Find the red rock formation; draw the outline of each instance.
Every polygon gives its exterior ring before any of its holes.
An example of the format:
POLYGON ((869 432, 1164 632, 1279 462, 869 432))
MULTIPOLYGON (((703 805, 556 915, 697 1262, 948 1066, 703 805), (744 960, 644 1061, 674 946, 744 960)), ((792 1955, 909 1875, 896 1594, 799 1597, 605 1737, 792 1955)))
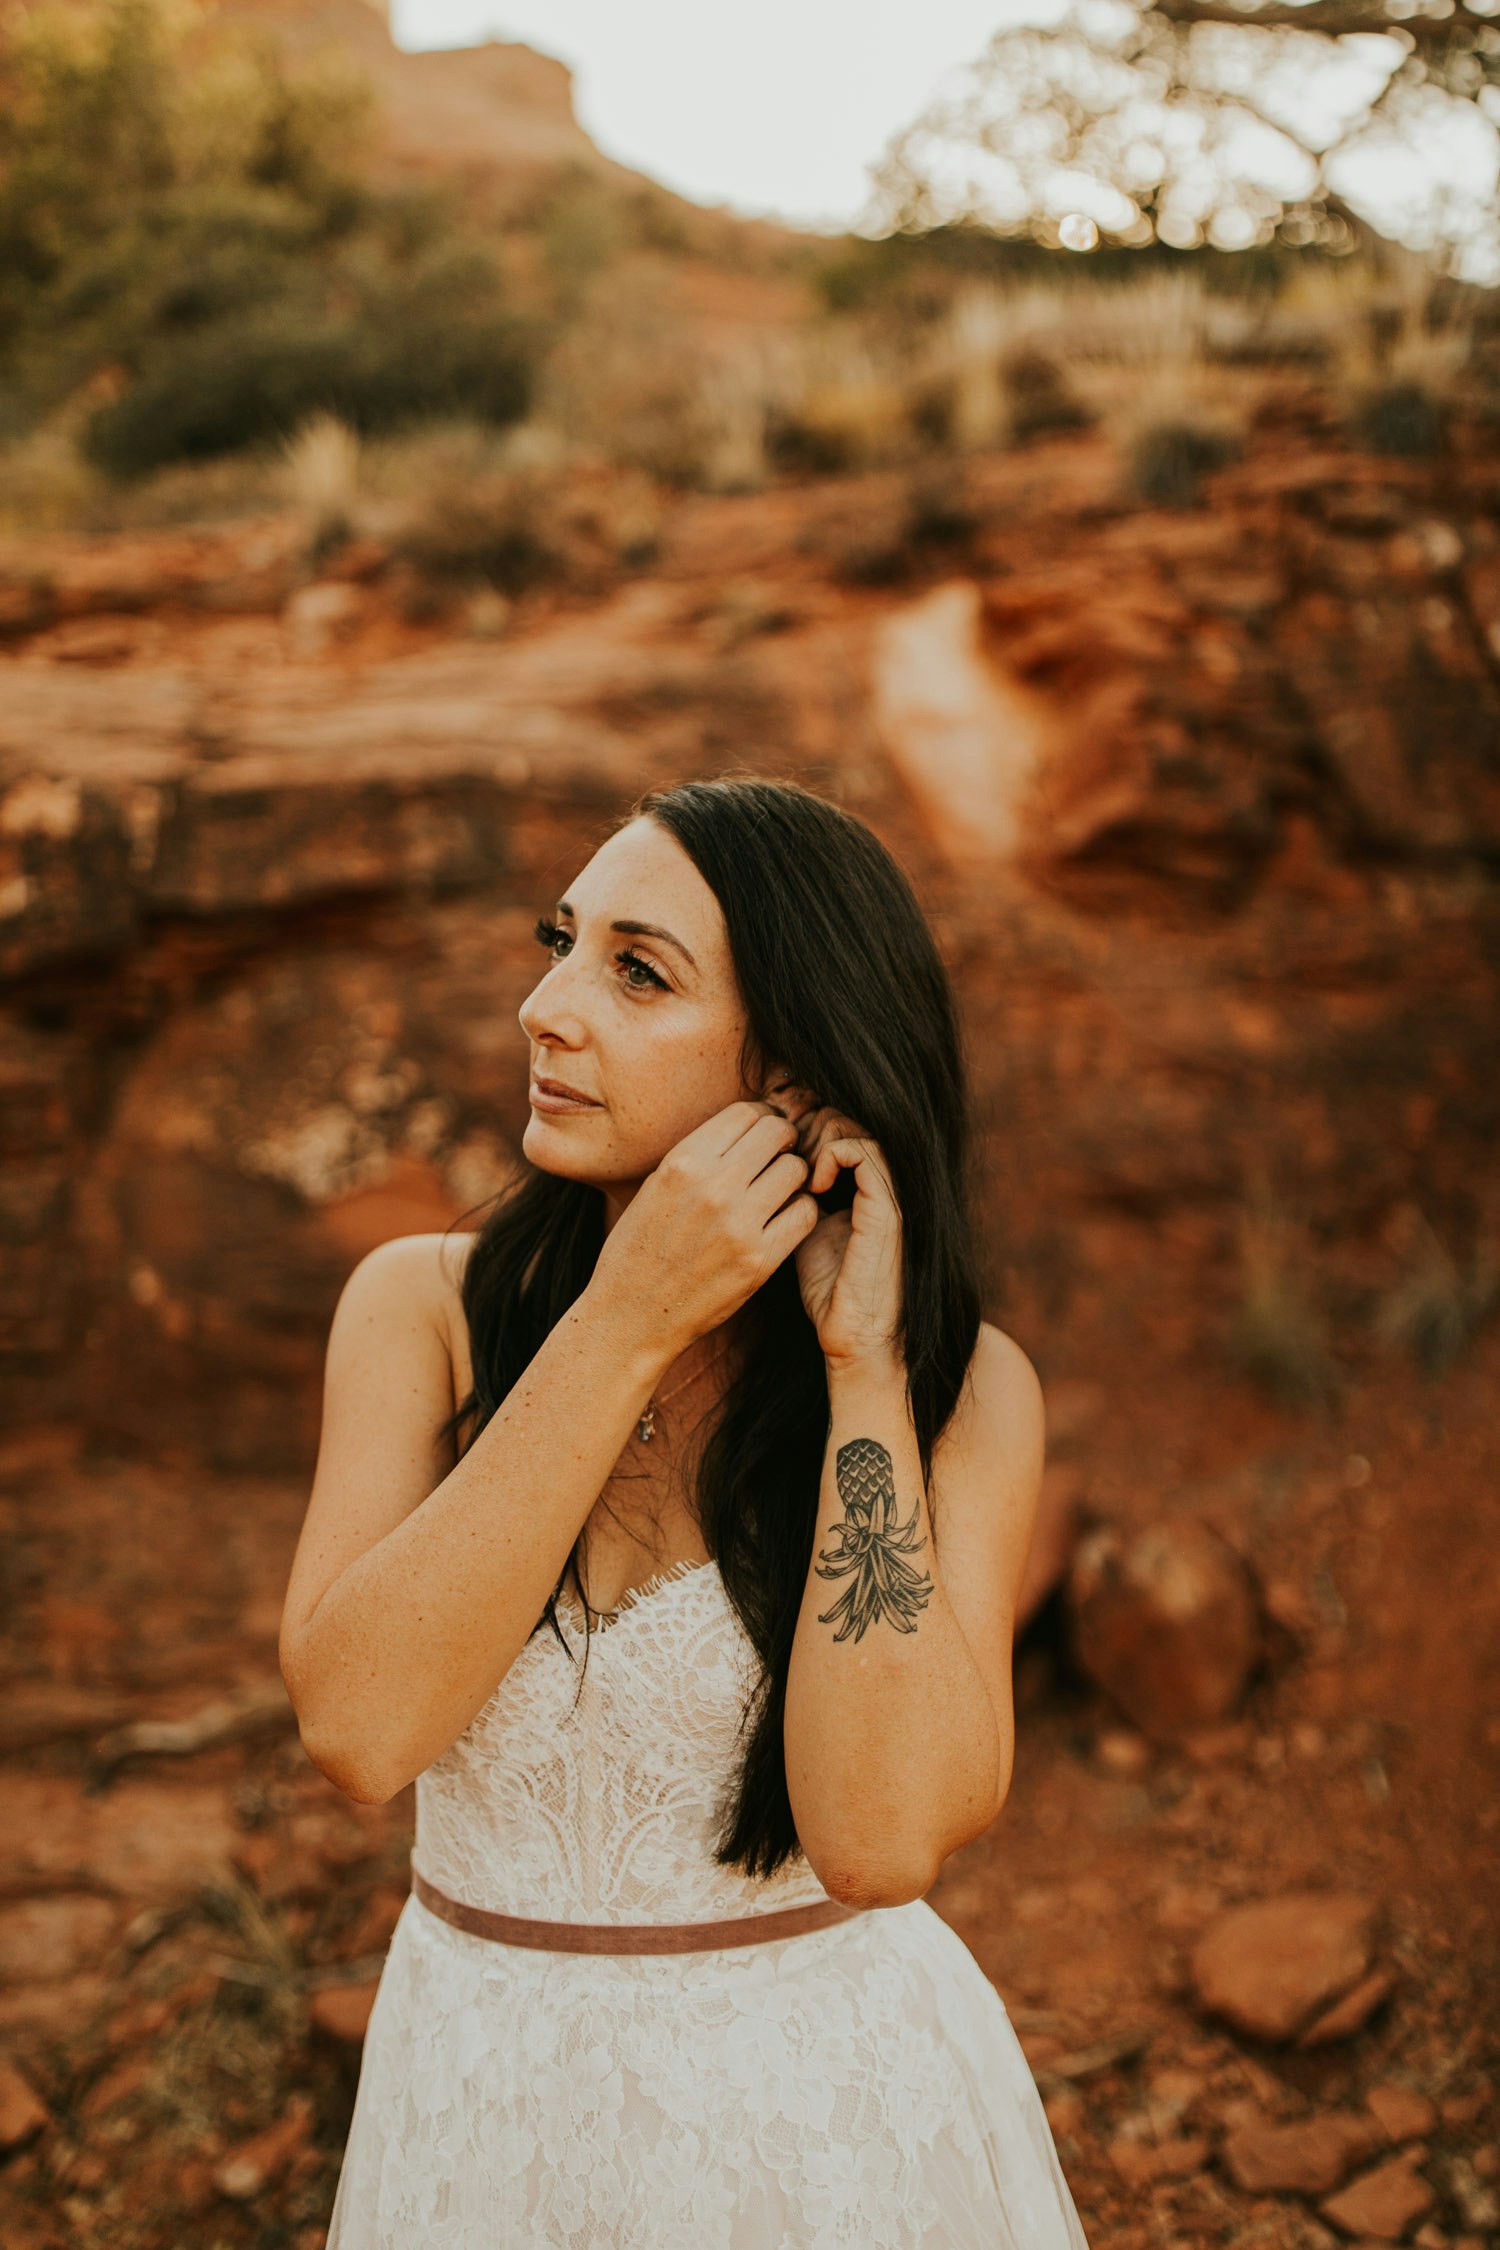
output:
POLYGON ((876 521, 899 487, 882 476, 668 505, 651 576, 614 566, 521 599, 498 640, 408 621, 378 552, 360 560, 361 608, 334 648, 309 654, 294 604, 311 577, 292 525, 30 546, 0 561, 0 962, 4 963, 5 1339, 11 1404, 270 1466, 308 1460, 327 1319, 342 1274, 381 1235, 444 1223, 500 1184, 524 1113, 524 1047, 514 1013, 536 972, 530 916, 647 781, 747 764, 802 774, 866 813, 908 863, 938 918, 962 993, 984 1133, 985 1216, 1008 1320, 1045 1356, 1050 1333, 1120 1323, 1169 1361, 1219 1360, 1243 1288, 1238 1231, 1248 1196, 1267 1185, 1297 1217, 1305 1285, 1359 1309, 1400 1277, 1405 1220, 1418 1211, 1459 1253, 1477 1240, 1500 1103, 1492 1059, 1496 996, 1496 467, 1476 457, 1458 490, 1443 470, 1286 447, 1223 473, 1203 514, 1130 510, 1114 500, 1104 450, 1072 440, 974 466, 975 533, 962 572, 908 555, 905 578, 879 591, 842 582, 836 562, 850 511, 876 521), (927 646, 937 700, 965 740, 961 794, 945 796, 941 727, 911 732, 886 657, 940 591, 970 638, 927 646), (995 734, 1000 783, 985 780, 985 718, 1016 692, 1038 720, 1018 794, 1013 741, 995 734), (976 786, 1007 824, 949 856, 976 786))

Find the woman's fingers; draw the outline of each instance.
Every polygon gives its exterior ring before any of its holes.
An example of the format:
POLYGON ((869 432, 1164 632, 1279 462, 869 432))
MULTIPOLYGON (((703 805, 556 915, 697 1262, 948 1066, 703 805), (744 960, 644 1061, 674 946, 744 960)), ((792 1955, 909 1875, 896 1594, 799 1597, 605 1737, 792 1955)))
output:
POLYGON ((761 1171, 751 1185, 751 1192, 758 1206, 764 1209, 768 1219, 778 1211, 790 1195, 809 1184, 807 1160, 794 1150, 787 1150, 778 1156, 761 1171))
POLYGON ((875 1143, 863 1137, 838 1136, 823 1143, 819 1149, 808 1183, 810 1191, 817 1194, 831 1187, 840 1169, 866 1167, 875 1174, 887 1189, 891 1188, 890 1178, 875 1143))
POLYGON ((738 1148, 747 1136, 770 1125, 785 1127, 789 1121, 768 1101, 746 1099, 732 1103, 704 1120, 677 1144, 677 1148, 710 1159, 722 1158, 738 1148))
POLYGON ((823 1216, 810 1194, 797 1194, 767 1222, 764 1234, 766 1249, 774 1268, 809 1236, 823 1216))
POLYGON ((780 1114, 773 1111, 754 1122, 739 1138, 728 1153, 746 1184, 756 1179, 780 1153, 795 1151, 796 1127, 780 1114))
POLYGON ((844 1136, 838 1136, 823 1142, 818 1151, 809 1185, 814 1193, 823 1192, 833 1185, 840 1169, 856 1166, 863 1151, 863 1144, 844 1136))

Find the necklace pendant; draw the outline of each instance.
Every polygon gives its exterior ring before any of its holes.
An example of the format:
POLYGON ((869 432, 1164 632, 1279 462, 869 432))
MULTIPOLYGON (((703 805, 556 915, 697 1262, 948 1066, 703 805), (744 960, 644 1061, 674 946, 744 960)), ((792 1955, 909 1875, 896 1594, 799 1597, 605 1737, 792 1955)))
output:
POLYGON ((649 1406, 639 1420, 637 1426, 638 1437, 643 1442, 648 1442, 653 1438, 655 1428, 653 1407, 649 1406))

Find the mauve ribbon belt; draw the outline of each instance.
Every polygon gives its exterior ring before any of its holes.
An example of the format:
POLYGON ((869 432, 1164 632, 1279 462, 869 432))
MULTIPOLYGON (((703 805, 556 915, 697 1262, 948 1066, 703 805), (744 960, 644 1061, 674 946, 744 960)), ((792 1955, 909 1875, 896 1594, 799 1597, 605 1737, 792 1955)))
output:
POLYGON ((469 1934, 524 1947, 595 1954, 676 1953, 750 1944, 822 1928, 867 1911, 829 1898, 783 1909, 717 1921, 604 1924, 541 1920, 493 1912, 450 1898, 412 1866, 412 1890, 427 1910, 469 1934))

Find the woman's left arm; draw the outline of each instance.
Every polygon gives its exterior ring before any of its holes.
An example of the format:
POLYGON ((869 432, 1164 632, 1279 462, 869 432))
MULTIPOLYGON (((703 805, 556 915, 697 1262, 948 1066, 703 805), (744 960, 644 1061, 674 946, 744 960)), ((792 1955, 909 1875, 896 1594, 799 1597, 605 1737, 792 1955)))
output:
POLYGON ((924 1895, 948 1854, 989 1827, 1008 1793, 1014 1748, 1011 1654, 1015 1609, 1036 1515, 1044 1444, 1041 1390, 1026 1355, 998 1330, 983 1325, 964 1393, 934 1452, 932 1485, 942 1532, 938 1557, 901 1359, 892 1343, 900 1275, 900 1216, 878 1148, 856 1135, 823 1139, 807 1187, 819 1193, 845 1164, 856 1171, 853 1210, 825 1217, 796 1252, 804 1299, 826 1353, 831 1408, 813 1553, 791 1655, 783 1729, 788 1787, 802 1848, 826 1890, 852 1905, 892 1905, 924 1895))

